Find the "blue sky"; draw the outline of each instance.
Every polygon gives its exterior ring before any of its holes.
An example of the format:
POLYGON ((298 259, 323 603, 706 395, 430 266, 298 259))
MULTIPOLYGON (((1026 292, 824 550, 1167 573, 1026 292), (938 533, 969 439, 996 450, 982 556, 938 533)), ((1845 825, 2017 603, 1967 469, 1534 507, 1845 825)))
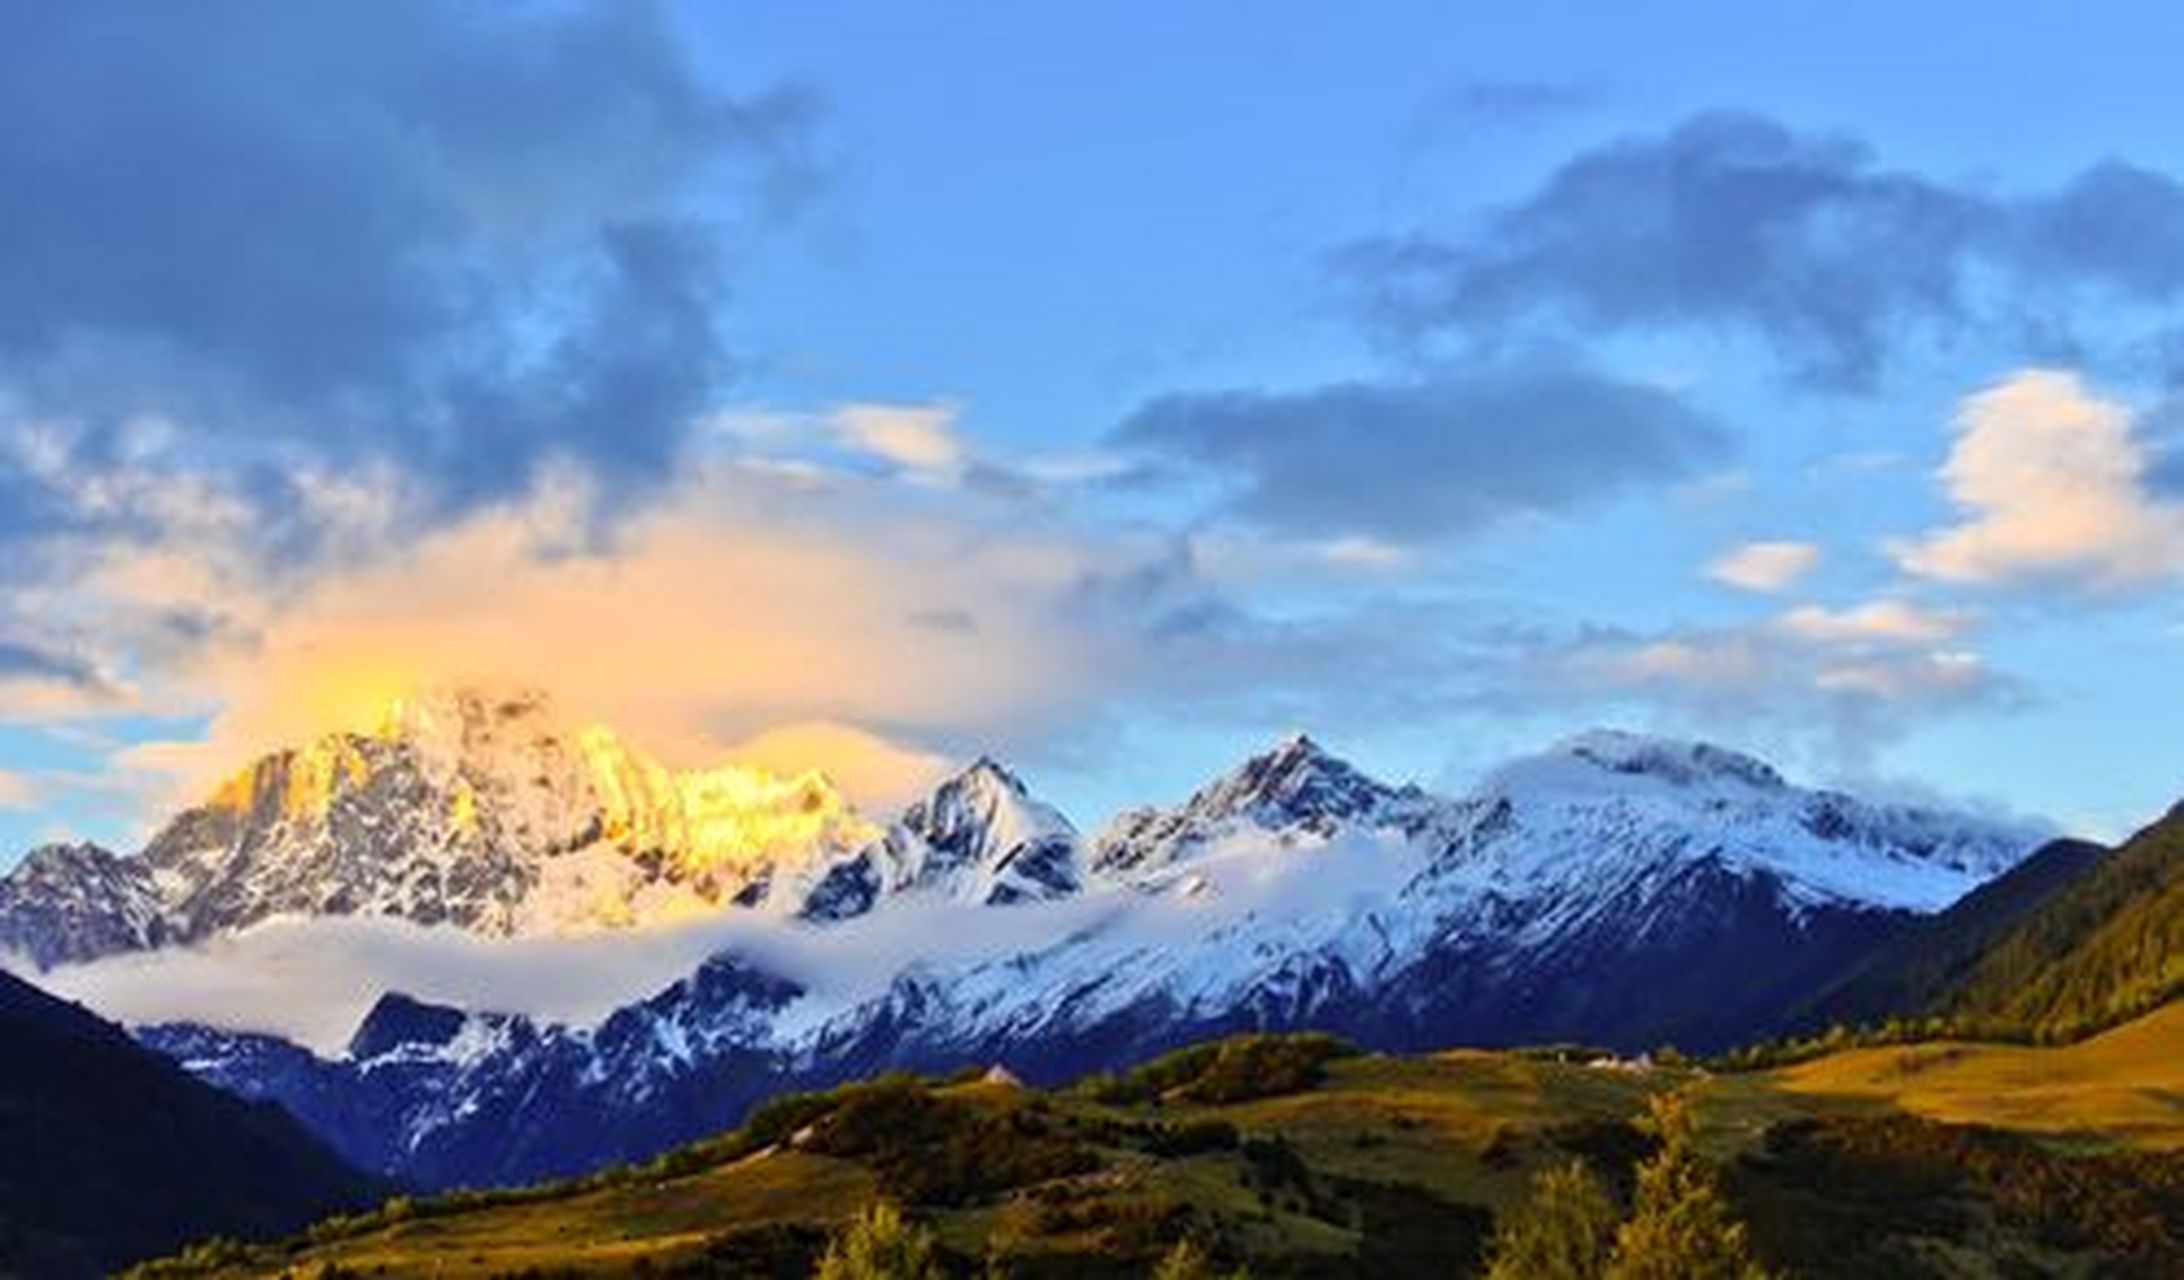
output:
POLYGON ((2169 6, 1902 11, 1901 6, 1309 6, 533 6, 494 12, 405 3, 379 11, 0 6, 0 108, 25 125, 0 142, 0 182, 37 195, 0 216, 0 711, 0 855, 63 833, 127 842, 165 807, 256 751, 343 722, 409 682, 485 678, 541 683, 680 759, 739 752, 829 766, 882 806, 942 762, 995 751, 1084 819, 1182 791, 1276 733, 1303 726, 1379 773, 1453 785, 1506 754, 1603 721, 1731 741, 1813 778, 1990 803, 2109 835, 2160 812, 2182 789, 2158 712, 2184 692, 2184 454, 2184 146, 2169 127, 2180 20, 2169 6))

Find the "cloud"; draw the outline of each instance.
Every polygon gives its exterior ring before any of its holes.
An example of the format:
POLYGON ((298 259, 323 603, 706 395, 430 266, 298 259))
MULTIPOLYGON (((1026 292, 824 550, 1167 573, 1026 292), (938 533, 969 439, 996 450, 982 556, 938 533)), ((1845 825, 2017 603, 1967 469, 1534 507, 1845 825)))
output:
POLYGON ((962 470, 969 455, 954 426, 957 410, 948 405, 849 404, 835 411, 831 418, 847 443, 908 471, 951 477, 962 470))
POLYGON ((42 791, 35 781, 20 772, 6 769, 0 769, 0 810, 20 810, 32 808, 41 800, 42 791))
POLYGON ((1780 592, 1795 584, 1817 564, 1821 555, 1820 549, 1812 543, 1795 541, 1759 541, 1746 544, 1716 559, 1707 568, 1707 575, 1717 581, 1748 591, 1764 593, 1780 592))
POLYGON ((1087 939, 1121 963, 1133 955, 1199 946, 1228 926, 1252 916, 1289 918, 1336 903, 1383 900, 1421 870, 1418 851, 1374 837, 1354 837, 1300 850, 1244 840, 1206 850, 1196 866, 1209 887, 1205 893, 1147 896, 1117 885, 1059 901, 1016 904, 1003 909, 939 899, 893 901, 846 928, 780 920, 758 912, 730 911, 680 927, 563 938, 484 939, 447 927, 425 928, 399 920, 333 917, 277 919, 196 947, 120 956, 39 974, 40 984, 125 1023, 178 1020, 287 1035, 323 1053, 337 1053, 380 992, 399 989, 423 999, 583 1025, 666 987, 712 955, 727 952, 801 985, 808 997, 790 1016, 803 1027, 881 996, 904 971, 946 972, 1039 952, 1063 938, 1087 939))
MULTIPOLYGON (((841 493, 801 493, 725 463, 682 485, 645 513, 631 515, 610 545, 567 547, 563 510, 585 506, 580 494, 479 514, 353 570, 323 574, 286 599, 225 601, 232 614, 254 618, 246 643, 216 648, 179 665, 172 678, 216 708, 206 749, 216 773, 259 749, 335 727, 371 723, 386 700, 418 685, 513 682, 550 688, 581 715, 605 721, 685 762, 717 754, 740 739, 782 726, 821 724, 922 741, 949 735, 1009 739, 1075 703, 1116 637, 1070 612, 1080 577, 1111 552, 1021 527, 1006 540, 883 487, 844 478, 841 493), (921 609, 974 606, 979 626, 967 631, 919 624, 921 609)), ((873 772, 873 741, 839 733, 825 741, 844 752, 825 766, 848 775, 873 772)))
POLYGON ((1317 540, 1366 538, 1399 544, 1452 537, 1512 515, 1564 511, 1660 479, 1681 475, 1726 452, 1722 429, 1669 391, 1538 361, 1450 372, 1420 381, 1339 383, 1298 391, 1245 390, 1172 394, 1139 407, 1115 432, 1115 444, 1136 453, 1154 473, 1207 480, 1226 514, 1280 535, 1317 540))
POLYGON ((184 1019, 218 1027, 286 1035, 324 1054, 337 1054, 378 997, 390 990, 465 1008, 520 1013, 555 1022, 589 1026, 624 1004, 656 994, 720 951, 731 950, 808 988, 818 1014, 880 995, 910 957, 943 964, 1022 952, 1087 926, 1114 911, 1113 901, 1073 901, 995 909, 949 902, 896 904, 847 930, 811 926, 748 912, 730 912, 685 926, 574 937, 487 939, 450 927, 425 927, 394 919, 345 917, 277 918, 194 947, 118 956, 37 974, 40 985, 129 1025, 184 1019))
POLYGON ((2169 175, 2109 160, 2048 192, 2015 197, 1880 164, 1869 146, 1846 136, 1802 132, 1755 113, 1715 112, 1692 117, 1664 133, 1625 137, 1573 155, 1528 195, 1461 230, 1435 229, 1359 241, 1338 251, 1334 262, 1380 324, 1411 342, 1451 341, 1468 350, 1490 350, 1514 340, 1667 330, 1740 333, 1772 346, 1794 379, 1840 391, 1871 391, 1890 357, 1916 337, 1946 337, 1974 327, 2020 346, 2067 346, 2075 341, 2071 309, 2084 301, 2168 305, 2184 294, 2184 185, 2169 175))
POLYGON ((116 705, 125 694, 117 681, 88 658, 16 640, 0 639, 0 714, 27 719, 47 719, 85 713, 116 705))
POLYGON ((1794 634, 1818 641, 1897 641, 1913 643, 1943 642, 1961 633, 1970 621, 1962 612, 1928 609, 1907 601, 1887 599, 1836 610, 1809 604, 1790 609, 1777 622, 1782 628, 1794 634))
POLYGON ((943 764, 989 750, 1025 766, 1097 767, 1117 725, 1138 716, 1218 717, 1239 725, 1384 722, 1454 705, 1442 678, 1461 665, 1441 648, 1448 611, 1358 600, 1304 613, 1279 607, 1289 590, 1375 593, 1412 555, 1370 534, 1284 541, 1213 529, 1187 536, 1095 519, 1080 503, 1033 501, 978 485, 943 486, 846 458, 713 449, 604 532, 588 523, 599 498, 581 470, 546 477, 531 496, 418 523, 405 475, 391 467, 344 476, 304 470, 289 477, 290 506, 325 542, 311 557, 289 556, 249 496, 200 474, 175 484, 154 448, 95 465, 62 447, 37 465, 44 482, 87 511, 129 510, 128 533, 103 528, 49 540, 44 572, 0 594, 0 616, 37 622, 19 635, 68 637, 81 670, 115 673, 111 698, 54 703, 48 716, 112 739, 101 777, 128 785, 98 793, 102 820, 127 807, 136 823, 156 821, 259 753, 338 729, 376 726, 386 701, 424 685, 542 686, 572 718, 608 723, 676 765, 740 758, 778 768, 821 767, 861 804, 884 814, 930 783, 943 764))
POLYGON ((1962 516, 1957 523, 1896 544, 1892 552, 1904 570, 1931 579, 1974 584, 2044 583, 2093 588, 2122 588, 2169 579, 2184 571, 2184 503, 2155 490, 2148 477, 2153 460, 2129 408, 2091 393, 2076 374, 2029 368, 1963 401, 1954 423, 1956 438, 1939 478, 1962 516))
POLYGON ((2013 705, 2021 698, 2016 682, 1988 666, 1964 638, 1970 619, 1886 599, 1835 610, 1806 604, 1754 623, 1712 627, 1677 627, 1646 631, 1594 626, 1562 637, 1527 632, 1509 637, 1498 652, 1477 659, 1491 675, 1484 698, 1505 710, 1528 712, 1559 706, 1583 708, 1589 715, 1620 708, 1650 715, 1677 730, 1771 739, 1861 771, 1880 747, 1940 714, 2013 705))
POLYGON ((876 814, 894 814, 927 795, 949 772, 950 762, 936 753, 909 748, 848 725, 820 722, 804 722, 773 727, 721 750, 724 758, 783 776, 793 776, 817 768, 860 805, 876 814))
POLYGON ((610 484, 651 482, 672 466, 690 419, 733 368, 720 336, 725 218, 768 202, 796 181, 810 102, 792 93, 730 98, 698 80, 656 5, 595 3, 496 9, 420 0, 324 11, 215 1, 186 12, 157 5, 9 6, 0 32, 0 190, 0 387, 21 417, 78 424, 82 449, 103 452, 127 422, 151 414, 185 425, 202 460, 281 476, 299 456, 336 466, 391 462, 452 509, 522 491, 546 464, 573 459, 610 484), (748 197, 696 205, 698 187, 748 197))

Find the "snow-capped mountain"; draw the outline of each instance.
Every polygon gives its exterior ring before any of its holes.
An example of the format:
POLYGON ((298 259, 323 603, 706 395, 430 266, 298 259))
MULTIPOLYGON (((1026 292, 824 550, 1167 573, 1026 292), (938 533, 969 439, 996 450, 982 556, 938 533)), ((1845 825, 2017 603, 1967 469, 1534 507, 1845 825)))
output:
MULTIPOLYGON (((1625 1047, 1713 1047, 1761 1032, 1896 931, 2012 864, 2037 844, 2038 833, 1995 822, 1795 787, 1761 761, 1717 747, 1595 732, 1501 769, 1460 800, 1382 785, 1303 738, 1286 740, 1170 808, 1127 813, 1080 852, 1067 824, 999 767, 983 761, 819 879, 846 886, 805 899, 830 930, 884 929, 902 911, 976 912, 1025 892, 1026 942, 983 955, 905 950, 891 971, 863 988, 724 952, 687 980, 584 1029, 483 1014, 402 1015, 402 1034, 361 1034, 347 1054, 321 1059, 274 1041, 170 1026, 150 1035, 213 1081, 289 1104, 352 1156, 432 1182, 514 1180, 640 1154, 732 1122, 755 1097, 883 1070, 1001 1062, 1028 1078, 1053 1080, 1108 1067, 1210 1034, 1260 1027, 1320 1027, 1387 1049, 1573 1038, 1625 1047), (552 1129, 519 1152, 508 1146, 525 1124, 552 1129), (365 1150, 379 1132, 401 1134, 408 1147, 365 1150)), ((934 935, 991 927, 945 915, 934 935)))
POLYGON ((184 1024, 138 1028, 140 1041, 173 1057, 199 1078, 248 1097, 276 1099, 353 1164, 427 1186, 529 1181, 643 1156, 734 1123, 747 1108, 779 1089, 792 1067, 766 1047, 770 1021, 803 992, 792 984, 720 957, 649 1000, 616 1012, 593 1028, 566 1028, 510 1014, 458 1010, 390 992, 372 1007, 339 1057, 327 1060, 276 1037, 225 1032, 184 1024))
POLYGON ((859 813, 816 772, 787 779, 736 766, 685 772, 670 771, 607 729, 566 726, 543 696, 456 692, 396 704, 373 733, 338 732, 262 758, 161 829, 139 855, 124 858, 86 845, 40 849, 0 883, 0 945, 44 967, 237 931, 276 916, 384 916, 498 936, 584 932, 682 921, 740 907, 816 920, 852 917, 894 892, 928 892, 998 905, 1073 893, 1081 879, 1075 830, 999 765, 982 760, 885 829, 859 813))
POLYGON ((55 844, 33 849, 7 877, 0 879, 0 952, 23 956, 39 969, 114 952, 155 947, 169 940, 167 918, 147 864, 138 859, 124 858, 94 844, 55 844))
POLYGON ((852 856, 832 863, 804 895, 800 914, 809 919, 842 919, 868 911, 884 896, 909 891, 935 892, 961 902, 998 905, 1063 897, 1077 892, 1083 883, 1079 842, 1074 826, 1055 808, 1033 798, 1020 779, 991 759, 984 758, 941 784, 930 797, 913 804, 886 834, 852 856))
POLYGON ((1146 807, 1123 812, 1095 842, 1091 857, 1094 873, 1106 878, 1146 880, 1189 861, 1198 852, 1240 832, 1270 832, 1278 839, 1323 839, 1345 829, 1372 829, 1416 823, 1434 809, 1434 802, 1417 788, 1392 789, 1326 752, 1306 735, 1296 734, 1198 790, 1179 807, 1146 807))
POLYGON ((171 912, 173 937, 189 941, 282 914, 395 916, 422 924, 448 923, 489 935, 580 931, 686 919, 762 889, 782 868, 846 854, 879 834, 815 773, 788 780, 737 767, 671 772, 604 728, 571 729, 539 694, 496 697, 462 691, 395 705, 374 734, 340 733, 266 757, 159 832, 141 855, 171 912))

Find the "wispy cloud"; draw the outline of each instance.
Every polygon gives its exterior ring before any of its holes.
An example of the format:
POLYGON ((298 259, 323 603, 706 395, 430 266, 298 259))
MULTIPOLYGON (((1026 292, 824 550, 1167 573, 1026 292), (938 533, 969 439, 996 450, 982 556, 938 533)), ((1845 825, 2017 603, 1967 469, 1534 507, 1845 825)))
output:
POLYGON ((1745 544, 1721 556, 1707 566, 1707 575, 1715 580, 1746 591, 1770 593, 1786 590, 1812 570, 1821 558, 1820 548, 1813 543, 1798 541, 1758 541, 1745 544))
POLYGON ((27 809, 36 805, 41 798, 42 790, 32 778, 16 770, 0 769, 0 809, 27 809))

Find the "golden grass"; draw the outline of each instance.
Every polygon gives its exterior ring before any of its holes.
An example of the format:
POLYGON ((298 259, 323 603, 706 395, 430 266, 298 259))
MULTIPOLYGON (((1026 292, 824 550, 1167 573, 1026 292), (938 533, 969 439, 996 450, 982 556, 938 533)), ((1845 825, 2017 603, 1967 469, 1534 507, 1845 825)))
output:
MULTIPOLYGON (((1681 1087, 1692 1091, 1703 1147, 1724 1161, 1759 1144, 1770 1124, 1804 1115, 1901 1109, 1932 1118, 2025 1131, 2070 1145, 2184 1149, 2184 1003, 2075 1046, 2047 1049, 1955 1043, 1853 1050, 1771 1072, 1716 1075, 1680 1068, 1638 1073, 1597 1069, 1503 1053, 1457 1052, 1409 1057, 1363 1055, 1331 1063, 1325 1083, 1308 1091, 1220 1106, 1179 1103, 1106 1105, 1066 1093, 1043 1096, 1056 1117, 1177 1123, 1222 1119, 1250 1138, 1281 1138, 1321 1177, 1418 1187, 1446 1200, 1501 1210, 1522 1200, 1538 1167, 1564 1157, 1548 1139, 1559 1124, 1633 1119, 1653 1091, 1681 1087)), ((832 1227, 879 1194, 874 1175, 855 1162, 781 1149, 663 1181, 616 1184, 555 1197, 419 1217, 287 1255, 285 1267, 307 1277, 329 1261, 366 1274, 484 1276, 538 1267, 585 1274, 625 1274, 640 1258, 659 1263, 692 1256, 721 1234, 782 1222, 832 1227)), ((1126 1146, 1102 1146, 1103 1169, 1065 1181, 1070 1202, 1147 1206, 1187 1204, 1228 1221, 1257 1253, 1344 1253, 1357 1245, 1354 1231, 1263 1200, 1243 1182, 1244 1162, 1234 1151, 1163 1160, 1126 1146)), ((1044 1227, 1038 1201, 1021 1195, 926 1216, 945 1244, 975 1258, 991 1244, 1038 1255, 1099 1248, 1097 1230, 1044 1227)), ((1014 1109, 1041 1096, 1003 1086, 972 1083, 945 1092, 972 1105, 1014 1109)))
POLYGON ((1851 1050, 1761 1076, 1768 1088, 1800 1098, 1868 1100, 1947 1122, 1986 1124, 2090 1145, 2169 1150, 2184 1148, 2184 1004, 2175 1004, 2076 1045, 2048 1048, 1952 1043, 1851 1050))
POLYGON ((395 1276, 424 1275, 458 1277, 501 1275, 534 1267, 620 1275, 641 1257, 659 1261, 698 1251, 721 1231, 785 1222, 833 1223, 847 1220, 876 1195, 872 1175, 854 1163, 790 1151, 769 1151, 723 1166, 655 1184, 605 1188, 549 1200, 500 1206, 405 1222, 356 1239, 334 1242, 298 1255, 288 1265, 306 1277, 319 1265, 333 1261, 349 1269, 395 1276))

